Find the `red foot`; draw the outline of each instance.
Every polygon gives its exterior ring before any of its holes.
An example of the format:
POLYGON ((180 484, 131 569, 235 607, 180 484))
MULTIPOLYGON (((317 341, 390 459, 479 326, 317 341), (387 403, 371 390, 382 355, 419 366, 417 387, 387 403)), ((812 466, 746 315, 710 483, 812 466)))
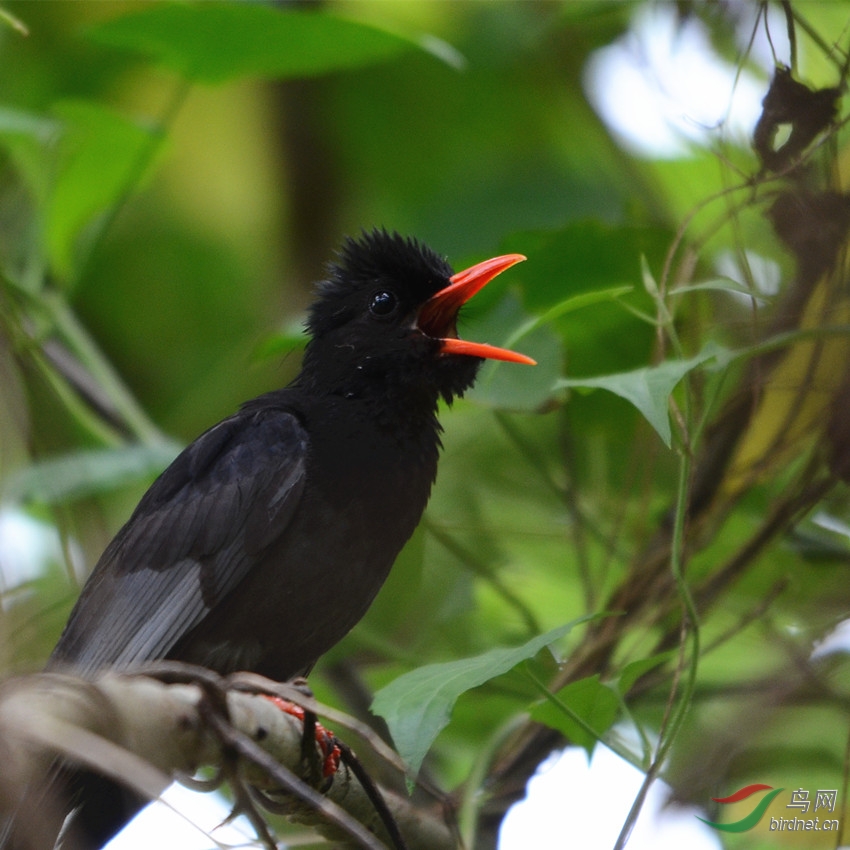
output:
MULTIPOLYGON (((339 766, 341 755, 341 750, 335 742, 335 735, 316 721, 315 728, 315 739, 323 756, 323 777, 327 778, 335 774, 339 766)), ((277 696, 265 695, 265 698, 272 702, 282 711, 298 719, 303 723, 305 711, 301 706, 277 696)))

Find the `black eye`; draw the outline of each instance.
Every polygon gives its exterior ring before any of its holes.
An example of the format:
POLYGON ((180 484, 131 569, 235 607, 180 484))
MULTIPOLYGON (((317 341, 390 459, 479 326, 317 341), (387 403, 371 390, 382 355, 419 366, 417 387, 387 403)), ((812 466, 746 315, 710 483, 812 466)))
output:
POLYGON ((394 293, 389 291, 381 290, 372 295, 369 306, 371 313, 377 316, 388 316, 394 311, 397 305, 397 299, 394 293))

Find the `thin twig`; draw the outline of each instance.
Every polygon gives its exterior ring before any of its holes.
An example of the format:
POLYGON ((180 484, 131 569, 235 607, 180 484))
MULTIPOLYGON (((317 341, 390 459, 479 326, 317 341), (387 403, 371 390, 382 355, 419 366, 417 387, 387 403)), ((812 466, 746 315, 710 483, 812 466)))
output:
POLYGON ((235 729, 215 711, 210 709, 210 704, 203 700, 199 708, 202 716, 226 747, 232 748, 238 755, 265 771, 269 778, 287 792, 311 807, 330 823, 343 831, 360 846, 366 850, 387 850, 386 846, 341 807, 321 794, 280 764, 247 735, 235 729))

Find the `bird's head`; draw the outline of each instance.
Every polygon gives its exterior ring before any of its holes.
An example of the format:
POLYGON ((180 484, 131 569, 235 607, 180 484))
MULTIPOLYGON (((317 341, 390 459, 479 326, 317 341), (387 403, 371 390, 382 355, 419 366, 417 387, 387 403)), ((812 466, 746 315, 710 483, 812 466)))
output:
POLYGON ((326 279, 319 286, 317 299, 310 310, 307 326, 312 338, 305 356, 305 368, 332 391, 358 395, 372 387, 384 392, 407 387, 450 400, 472 385, 483 358, 530 364, 535 362, 528 357, 505 349, 457 338, 457 319, 460 307, 499 273, 526 258, 518 254, 496 257, 455 274, 444 258, 416 240, 379 229, 346 240, 326 279))

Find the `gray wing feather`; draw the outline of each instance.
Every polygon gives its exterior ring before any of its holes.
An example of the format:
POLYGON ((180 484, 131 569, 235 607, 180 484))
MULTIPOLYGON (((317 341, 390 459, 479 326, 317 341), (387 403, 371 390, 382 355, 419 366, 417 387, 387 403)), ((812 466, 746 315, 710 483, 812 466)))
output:
POLYGON ((305 483, 308 436, 296 417, 285 410, 262 408, 252 411, 245 410, 209 430, 185 450, 148 490, 128 522, 102 555, 75 608, 51 659, 51 666, 72 665, 83 673, 105 666, 124 667, 165 656, 173 645, 191 630, 247 575, 259 554, 283 533, 299 501, 305 483))

